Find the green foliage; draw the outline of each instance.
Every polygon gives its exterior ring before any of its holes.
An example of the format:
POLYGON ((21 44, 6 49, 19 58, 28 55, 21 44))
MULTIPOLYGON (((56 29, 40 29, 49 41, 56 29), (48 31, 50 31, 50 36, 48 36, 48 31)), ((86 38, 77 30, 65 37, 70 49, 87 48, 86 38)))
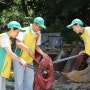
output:
POLYGON ((50 25, 47 29, 42 31, 42 33, 48 33, 61 32, 62 37, 63 35, 63 39, 66 43, 70 43, 74 41, 81 42, 80 36, 76 34, 76 33, 71 30, 68 30, 66 27, 66 23, 65 22, 67 21, 61 21, 60 19, 56 19, 56 21, 50 24, 50 25))
POLYGON ((22 12, 21 14, 17 7, 12 7, 10 8, 2 11, 2 13, 0 15, 1 15, 1 19, 4 23, 5 24, 6 24, 10 21, 15 20, 20 22, 20 20, 23 20, 24 16, 22 12), (21 17, 20 18, 20 16, 21 16, 21 17))
POLYGON ((66 25, 67 25, 75 18, 79 18, 83 20, 83 21, 89 25, 90 23, 90 18, 89 20, 90 12, 90 0, 12 0, 13 3, 8 5, 8 7, 2 11, 0 13, 0 25, 6 24, 10 21, 12 20, 16 20, 16 21, 20 22, 23 27, 29 25, 32 21, 34 17, 39 16, 43 17, 45 20, 47 28, 47 30, 43 30, 43 34, 45 32, 61 32, 62 35, 66 41, 71 42, 74 40, 78 41, 77 42, 81 41, 79 36, 75 34, 72 30, 67 30, 66 25))
MULTIPOLYGON (((11 21, 13 20, 14 22, 14 20, 20 22, 23 27, 30 24, 30 22, 32 18, 28 18, 28 19, 24 17, 26 17, 25 14, 22 9, 21 4, 21 0, 14 0, 14 4, 9 7, 10 8, 4 9, 2 12, 1 10, 0 17, 1 15, 0 20, 0 25, 2 25, 6 24, 11 21)), ((29 10, 29 14, 32 14, 33 13, 32 10, 29 10)))
POLYGON ((22 5, 21 4, 21 0, 14 0, 14 3, 22 5))
POLYGON ((8 79, 8 81, 14 82, 15 81, 14 76, 10 76, 8 79))
POLYGON ((63 27, 65 27, 61 21, 59 20, 61 19, 56 19, 55 21, 51 23, 49 27, 48 26, 47 30, 44 31, 49 33, 50 32, 60 32, 64 30, 65 28, 63 27))

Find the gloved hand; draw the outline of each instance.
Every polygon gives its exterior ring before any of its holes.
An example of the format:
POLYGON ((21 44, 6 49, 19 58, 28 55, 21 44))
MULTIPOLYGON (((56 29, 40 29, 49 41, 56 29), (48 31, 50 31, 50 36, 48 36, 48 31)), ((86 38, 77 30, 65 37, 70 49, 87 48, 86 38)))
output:
POLYGON ((45 53, 44 52, 42 56, 44 57, 42 58, 47 57, 49 58, 49 55, 45 53))
POLYGON ((82 51, 78 53, 78 57, 80 57, 84 55, 85 53, 85 51, 82 51))
POLYGON ((27 66, 27 63, 21 58, 19 61, 19 63, 23 66, 27 66))

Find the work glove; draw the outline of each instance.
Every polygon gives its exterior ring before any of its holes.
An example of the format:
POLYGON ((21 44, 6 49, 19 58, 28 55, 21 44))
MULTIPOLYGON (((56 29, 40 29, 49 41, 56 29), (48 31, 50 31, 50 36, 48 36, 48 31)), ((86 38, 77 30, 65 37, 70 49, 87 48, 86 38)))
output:
POLYGON ((19 61, 19 63, 23 66, 27 66, 27 63, 21 58, 19 61))
POLYGON ((81 57, 85 54, 85 51, 82 51, 78 53, 78 57, 80 58, 81 57))

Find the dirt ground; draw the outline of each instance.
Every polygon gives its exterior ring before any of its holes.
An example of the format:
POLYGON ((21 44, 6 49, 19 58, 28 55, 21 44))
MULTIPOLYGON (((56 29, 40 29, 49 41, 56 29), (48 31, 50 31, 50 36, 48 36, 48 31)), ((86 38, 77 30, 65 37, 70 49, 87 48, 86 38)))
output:
POLYGON ((69 80, 68 80, 64 83, 59 83, 58 81, 58 84, 56 79, 55 82, 52 88, 52 90, 90 90, 90 82, 84 83, 76 83, 69 80))
MULTIPOLYGON (((51 90, 90 90, 90 82, 83 83, 79 83, 72 81, 68 79, 64 82, 63 83, 58 81, 58 78, 60 78, 59 75, 60 77, 60 73, 56 72, 55 75, 55 81, 53 86, 51 90)), ((14 90, 14 82, 7 82, 7 90, 14 90)))
POLYGON ((68 79, 64 82, 63 83, 58 81, 58 76, 60 79, 59 74, 60 73, 56 73, 55 76, 55 80, 54 84, 52 88, 52 90, 90 90, 90 82, 82 83, 75 82, 68 79))

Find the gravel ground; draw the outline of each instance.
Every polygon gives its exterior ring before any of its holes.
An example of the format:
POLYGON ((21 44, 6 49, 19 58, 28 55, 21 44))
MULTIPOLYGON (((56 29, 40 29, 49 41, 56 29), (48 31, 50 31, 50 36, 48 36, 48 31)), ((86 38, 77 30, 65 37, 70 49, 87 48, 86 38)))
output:
MULTIPOLYGON (((53 86, 51 90, 90 90, 90 82, 82 83, 73 82, 73 81, 67 79, 66 81, 62 83, 58 81, 58 76, 60 79, 59 75, 60 77, 60 73, 59 72, 55 72, 55 81, 53 86)), ((7 87, 6 85, 7 89, 5 90, 14 90, 14 82, 8 81, 7 82, 7 87)))
POLYGON ((54 84, 52 88, 52 90, 90 90, 90 82, 80 83, 72 81, 67 79, 66 81, 62 83, 58 81, 58 76, 60 79, 59 75, 60 77, 60 73, 59 72, 55 72, 55 80, 54 84))

